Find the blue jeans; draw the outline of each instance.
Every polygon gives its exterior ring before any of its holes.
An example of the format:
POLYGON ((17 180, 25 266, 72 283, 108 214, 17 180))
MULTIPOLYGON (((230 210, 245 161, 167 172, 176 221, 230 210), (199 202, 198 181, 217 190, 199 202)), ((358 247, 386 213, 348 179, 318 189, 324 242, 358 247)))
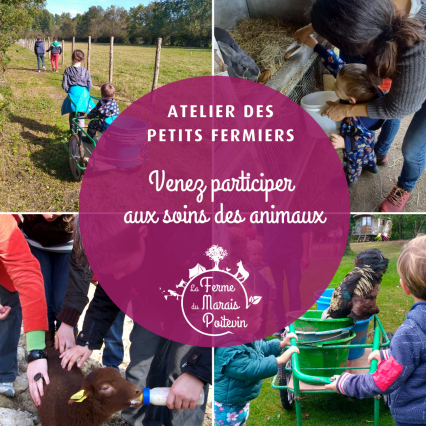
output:
POLYGON ((102 362, 104 366, 109 366, 115 368, 119 371, 119 366, 123 361, 124 353, 123 340, 122 342, 123 327, 125 316, 124 312, 120 311, 115 320, 113 324, 107 334, 104 340, 105 344, 103 355, 102 362))
POLYGON ((48 318, 49 330, 57 330, 62 323, 56 319, 61 310, 67 286, 69 271, 68 263, 70 258, 71 253, 56 253, 43 250, 30 246, 31 251, 38 261, 39 261, 44 281, 48 318))
POLYGON ((398 185, 399 187, 411 192, 414 188, 417 182, 425 170, 426 138, 426 100, 419 111, 414 116, 409 126, 402 145, 402 152, 404 159, 403 167, 400 175, 398 179, 398 185))
POLYGON ((11 382, 15 381, 18 371, 18 366, 17 351, 20 335, 22 320, 22 312, 18 292, 10 292, 0 284, 0 305, 11 307, 10 313, 4 320, 0 320, 0 383, 11 382))
POLYGON ((381 129, 381 132, 375 145, 375 151, 376 155, 379 159, 385 157, 389 150, 400 127, 401 120, 397 119, 390 120, 386 120, 384 124, 381 129))
POLYGON ((42 61, 42 66, 45 67, 45 64, 44 55, 41 55, 37 54, 37 59, 38 67, 39 71, 41 67, 40 66, 40 61, 42 61))
POLYGON ((416 426, 412 424, 403 423, 400 423, 396 421, 395 422, 395 426, 416 426))

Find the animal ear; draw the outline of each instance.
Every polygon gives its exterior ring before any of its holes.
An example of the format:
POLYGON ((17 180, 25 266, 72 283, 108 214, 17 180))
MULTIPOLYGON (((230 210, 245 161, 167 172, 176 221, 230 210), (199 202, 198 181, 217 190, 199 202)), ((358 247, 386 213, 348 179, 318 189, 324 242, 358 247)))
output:
POLYGON ((87 398, 92 396, 92 392, 89 390, 85 389, 81 389, 80 391, 70 397, 68 404, 72 404, 76 402, 77 403, 82 402, 87 398))
POLYGON ((218 41, 218 44, 222 52, 228 57, 235 60, 237 53, 234 49, 225 43, 218 41))

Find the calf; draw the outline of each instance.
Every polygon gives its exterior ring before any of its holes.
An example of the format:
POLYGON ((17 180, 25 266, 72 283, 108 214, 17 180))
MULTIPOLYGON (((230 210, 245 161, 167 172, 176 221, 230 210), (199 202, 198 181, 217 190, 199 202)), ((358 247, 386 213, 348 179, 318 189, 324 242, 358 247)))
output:
POLYGON ((74 365, 71 371, 62 368, 59 352, 53 349, 48 349, 48 372, 50 380, 50 385, 44 385, 44 395, 41 399, 41 404, 38 408, 42 426, 100 426, 114 413, 130 407, 138 407, 142 404, 138 399, 141 393, 141 388, 122 378, 120 374, 116 369, 109 367, 94 370, 85 377, 80 369, 74 365))

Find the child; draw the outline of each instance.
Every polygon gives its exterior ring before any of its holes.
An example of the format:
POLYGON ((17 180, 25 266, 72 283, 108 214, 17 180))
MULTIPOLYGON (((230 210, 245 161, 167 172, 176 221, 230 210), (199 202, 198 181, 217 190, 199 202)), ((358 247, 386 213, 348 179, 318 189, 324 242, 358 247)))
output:
MULTIPOLYGON (((349 188, 354 186, 360 177, 363 168, 374 174, 378 173, 377 161, 374 149, 375 138, 374 133, 384 124, 384 120, 373 119, 366 117, 349 117, 342 120, 340 134, 330 134, 331 142, 336 149, 343 148, 344 168, 349 188)), ((341 102, 354 104, 358 102, 365 103, 383 95, 378 86, 368 78, 366 64, 346 64, 330 49, 326 49, 312 36, 305 44, 310 47, 321 56, 321 60, 336 79, 334 89, 341 102)))
POLYGON ((249 261, 248 263, 244 264, 244 269, 250 273, 249 278, 244 282, 245 287, 250 289, 256 296, 262 296, 263 304, 263 309, 261 314, 262 320, 262 324, 259 329, 258 333, 261 337, 265 336, 268 308, 273 309, 274 303, 273 301, 276 299, 276 289, 272 274, 270 269, 263 260, 264 250, 263 245, 260 241, 252 240, 247 243, 247 253, 249 261))
POLYGON ((259 396, 263 379, 277 375, 279 365, 285 365, 293 352, 299 353, 298 347, 292 346, 280 355, 281 349, 291 344, 289 339, 298 337, 293 333, 288 333, 283 342, 276 339, 268 341, 259 341, 235 346, 215 348, 214 362, 215 366, 214 373, 214 425, 236 426, 245 425, 248 418, 250 401, 259 396))
POLYGON ((94 137, 97 131, 104 132, 112 122, 119 114, 119 107, 116 101, 113 99, 115 94, 115 88, 111 83, 107 83, 102 85, 101 90, 101 94, 102 98, 95 107, 87 116, 88 119, 98 117, 98 120, 93 120, 89 123, 88 130, 88 134, 92 137, 94 137))
POLYGON ((59 56, 62 52, 61 44, 58 42, 58 38, 54 37, 51 45, 47 51, 47 52, 51 51, 51 61, 52 71, 54 72, 58 72, 58 64, 59 56))
MULTIPOLYGON (((76 117, 76 110, 78 117, 82 117, 84 113, 88 113, 95 105, 91 98, 89 93, 93 86, 92 84, 91 77, 88 70, 82 66, 84 59, 84 53, 80 50, 75 50, 72 55, 72 66, 67 68, 64 72, 62 86, 65 92, 69 95, 64 101, 62 107, 62 115, 69 113, 69 121, 71 134, 73 131, 73 124, 72 119, 76 117), (74 104, 71 103, 69 97, 71 98, 74 104)), ((80 127, 84 127, 84 119, 79 119, 78 123, 80 127)))
POLYGON ((327 388, 343 394, 360 398, 372 397, 378 394, 389 394, 389 405, 396 426, 406 426, 420 424, 425 424, 426 396, 426 236, 424 235, 411 240, 403 249, 398 259, 397 266, 401 287, 407 295, 412 294, 415 302, 406 316, 406 320, 396 332, 392 340, 390 350, 375 351, 370 354, 369 361, 376 358, 379 363, 377 371, 373 374, 357 375, 344 373, 333 383, 325 386, 327 388))
POLYGON ((41 40, 41 36, 37 34, 37 39, 34 46, 34 53, 36 54, 37 58, 38 68, 38 72, 40 72, 40 60, 42 63, 43 69, 46 70, 45 65, 44 57, 45 51, 45 45, 44 41, 41 40))

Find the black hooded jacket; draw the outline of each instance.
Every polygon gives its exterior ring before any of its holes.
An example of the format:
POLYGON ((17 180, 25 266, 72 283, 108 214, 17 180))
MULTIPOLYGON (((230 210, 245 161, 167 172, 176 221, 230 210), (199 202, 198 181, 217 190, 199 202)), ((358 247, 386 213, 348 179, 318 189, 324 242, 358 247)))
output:
POLYGON ((34 48, 34 53, 37 55, 44 55, 45 53, 45 42, 41 40, 37 40, 35 43, 34 48))

